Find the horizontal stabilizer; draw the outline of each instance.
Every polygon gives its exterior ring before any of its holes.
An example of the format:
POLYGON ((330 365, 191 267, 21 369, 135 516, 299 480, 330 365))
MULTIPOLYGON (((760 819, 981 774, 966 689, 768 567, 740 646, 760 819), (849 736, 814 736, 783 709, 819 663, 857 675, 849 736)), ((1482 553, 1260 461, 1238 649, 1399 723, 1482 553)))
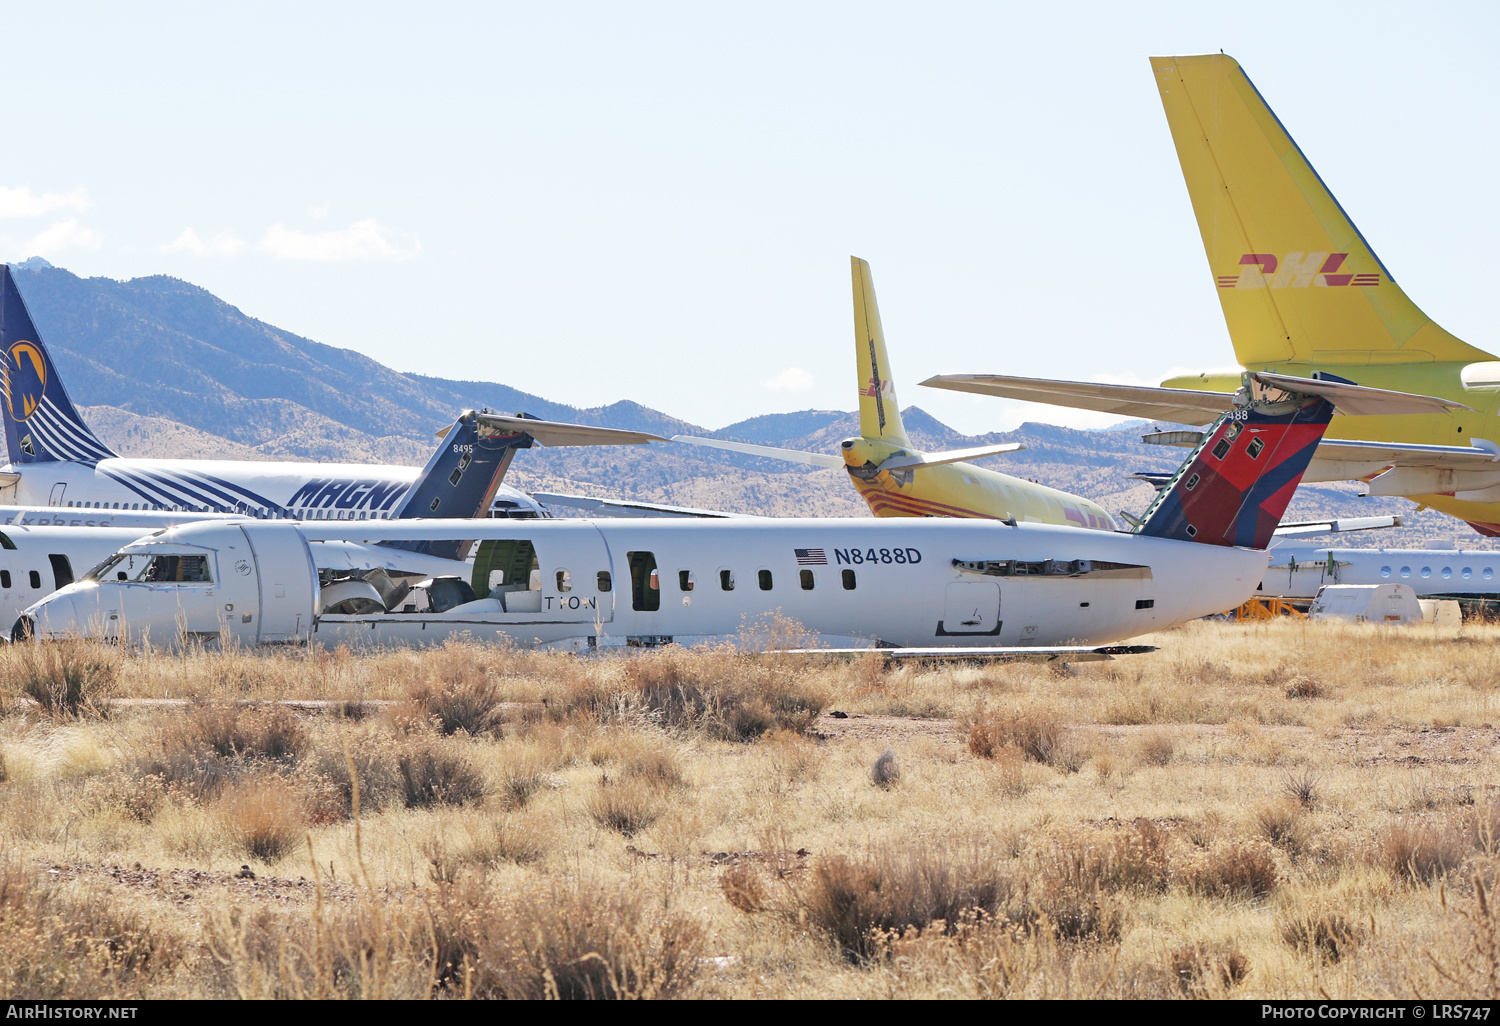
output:
POLYGON ((644 444, 653 441, 667 441, 665 437, 643 432, 543 420, 524 417, 512 417, 480 412, 477 416, 479 422, 486 427, 508 433, 524 433, 545 447, 644 444))
POLYGON ((920 383, 925 386, 990 395, 1005 398, 1183 424, 1202 425, 1211 423, 1224 413, 1234 408, 1234 396, 1230 393, 981 374, 936 375, 920 383))
POLYGON ((1028 448, 1022 443, 1008 443, 999 445, 985 446, 935 453, 915 454, 888 458, 880 463, 879 469, 885 471, 909 468, 933 466, 970 461, 990 456, 1016 452, 1028 448))
POLYGON ((1305 378, 1261 371, 1251 375, 1255 380, 1267 386, 1301 394, 1319 396, 1332 402, 1340 413, 1357 416, 1446 413, 1454 411, 1471 411, 1472 407, 1447 399, 1362 386, 1340 380, 1305 378))
MULTIPOLYGON (((1235 394, 1222 392, 979 374, 973 375, 941 375, 922 381, 923 385, 1122 415, 1194 425, 1208 424, 1235 407, 1235 394)), ((1338 380, 1305 378, 1259 371, 1250 377, 1267 387, 1328 399, 1340 413, 1352 415, 1382 415, 1438 413, 1472 409, 1453 400, 1367 387, 1338 380)))
POLYGON ((552 493, 533 493, 533 498, 549 506, 566 506, 583 510, 595 517, 626 518, 754 518, 748 514, 674 506, 662 504, 552 493))
POLYGON ((1492 469, 1500 459, 1500 454, 1490 448, 1495 443, 1487 443, 1485 448, 1478 444, 1487 440, 1473 439, 1476 444, 1469 446, 1451 446, 1348 440, 1323 440, 1314 456, 1315 461, 1332 460, 1353 463, 1377 463, 1393 466, 1436 469, 1492 469))
POLYGON ((1404 522, 1402 516, 1370 516, 1291 523, 1284 523, 1277 528, 1273 536, 1277 540, 1294 537, 1400 527, 1404 522))
POLYGON ((671 441, 722 449, 756 456, 812 465, 828 468, 841 468, 845 466, 844 460, 840 457, 804 451, 686 435, 673 435, 671 441))
POLYGON ((975 661, 1086 662, 1110 660, 1119 655, 1141 654, 1157 651, 1157 646, 1139 645, 1110 645, 1106 646, 917 648, 845 648, 773 650, 764 654, 826 656, 850 658, 876 654, 888 661, 975 661))

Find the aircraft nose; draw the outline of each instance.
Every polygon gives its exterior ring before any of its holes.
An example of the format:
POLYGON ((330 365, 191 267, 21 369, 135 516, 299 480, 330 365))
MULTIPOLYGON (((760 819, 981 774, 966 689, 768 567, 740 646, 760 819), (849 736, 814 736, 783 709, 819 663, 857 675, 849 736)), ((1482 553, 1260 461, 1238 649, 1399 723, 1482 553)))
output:
POLYGON ((82 634, 88 625, 80 615, 74 596, 66 592, 52 596, 32 607, 25 616, 30 620, 33 631, 42 637, 50 637, 82 634))

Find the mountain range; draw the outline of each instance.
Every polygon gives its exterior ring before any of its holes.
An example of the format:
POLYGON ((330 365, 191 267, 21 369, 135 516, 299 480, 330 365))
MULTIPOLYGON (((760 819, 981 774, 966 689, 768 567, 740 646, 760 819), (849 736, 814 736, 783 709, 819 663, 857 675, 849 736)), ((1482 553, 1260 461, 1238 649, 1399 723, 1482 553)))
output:
MULTIPOLYGON (((855 412, 814 410, 759 416, 711 431, 626 399, 604 407, 578 408, 520 391, 502 383, 442 378, 398 372, 354 351, 325 345, 258 320, 200 287, 166 275, 131 279, 83 278, 36 258, 12 266, 16 281, 72 397, 99 435, 123 455, 193 458, 304 459, 421 465, 431 453, 435 433, 465 407, 529 413, 538 417, 652 432, 659 435, 696 434, 831 453, 858 429, 855 412)), ((527 490, 592 494, 770 515, 869 515, 842 472, 676 444, 612 449, 607 460, 590 450, 533 449, 518 456, 507 482, 527 490)), ((1131 473, 1168 471, 1186 453, 1141 444, 1139 423, 1094 432, 1029 422, 1012 432, 965 436, 914 406, 902 413, 914 444, 929 451, 1019 441, 1027 450, 983 461, 990 468, 1088 496, 1112 510, 1141 511, 1153 492, 1131 473)), ((1303 486, 1287 518, 1404 513, 1415 530, 1374 532, 1360 541, 1412 546, 1435 535, 1458 536, 1467 547, 1481 541, 1464 526, 1431 511, 1414 514, 1405 499, 1355 498, 1352 484, 1303 486)))

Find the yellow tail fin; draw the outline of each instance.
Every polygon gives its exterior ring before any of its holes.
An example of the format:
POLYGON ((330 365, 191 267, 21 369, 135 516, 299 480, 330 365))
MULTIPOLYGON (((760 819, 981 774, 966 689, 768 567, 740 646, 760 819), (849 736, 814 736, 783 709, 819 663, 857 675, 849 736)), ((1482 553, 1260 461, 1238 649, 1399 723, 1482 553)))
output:
POLYGON ((856 363, 859 374, 859 406, 861 435, 866 438, 881 438, 902 446, 908 444, 896 397, 869 265, 866 261, 851 256, 855 325, 856 363))
POLYGON ((1492 356, 1462 342, 1429 319, 1398 286, 1234 59, 1219 54, 1150 59, 1238 360, 1246 368, 1282 363, 1358 364, 1493 360, 1492 356))

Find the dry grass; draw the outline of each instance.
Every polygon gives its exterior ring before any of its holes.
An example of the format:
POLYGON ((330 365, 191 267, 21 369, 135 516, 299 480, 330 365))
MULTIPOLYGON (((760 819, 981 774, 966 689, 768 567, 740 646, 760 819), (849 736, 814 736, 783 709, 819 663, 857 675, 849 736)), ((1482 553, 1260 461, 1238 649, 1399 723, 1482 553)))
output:
POLYGON ((1371 998, 1500 996, 1500 928, 1493 911, 1500 785, 1492 725, 1500 711, 1500 627, 1447 632, 1282 623, 1192 626, 1154 638, 1161 652, 1056 674, 1042 666, 894 666, 672 650, 598 661, 464 643, 429 652, 128 653, 76 647, 58 655, 67 666, 108 665, 100 672, 27 668, 48 646, 0 648, 0 833, 9 861, 0 866, 0 975, 11 997, 820 997, 1371 998), (81 701, 24 702, 23 681, 83 679, 81 701), (899 786, 871 787, 871 767, 886 748, 899 752, 899 786), (89 681, 110 701, 108 718, 91 715, 89 681), (183 707, 132 704, 161 697, 193 700, 183 707), (252 862, 256 881, 230 875, 252 862))

